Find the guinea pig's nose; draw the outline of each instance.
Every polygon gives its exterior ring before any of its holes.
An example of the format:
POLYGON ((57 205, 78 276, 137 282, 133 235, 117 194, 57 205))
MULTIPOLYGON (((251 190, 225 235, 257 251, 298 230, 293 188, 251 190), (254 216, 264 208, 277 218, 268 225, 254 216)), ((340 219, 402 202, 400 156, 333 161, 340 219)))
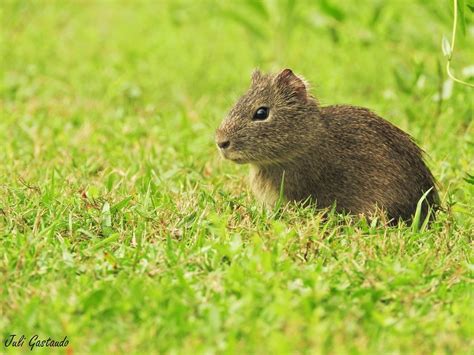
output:
POLYGON ((228 140, 224 140, 217 143, 217 144, 220 149, 225 149, 229 147, 230 145, 230 141, 228 140))

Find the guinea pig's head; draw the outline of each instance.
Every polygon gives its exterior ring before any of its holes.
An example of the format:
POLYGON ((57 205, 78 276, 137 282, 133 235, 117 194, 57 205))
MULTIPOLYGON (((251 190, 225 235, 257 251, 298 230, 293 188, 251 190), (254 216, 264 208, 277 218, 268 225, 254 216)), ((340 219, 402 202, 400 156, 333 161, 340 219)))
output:
POLYGON ((315 117, 318 113, 318 107, 316 101, 308 92, 307 85, 304 80, 297 76, 289 69, 285 69, 276 75, 263 74, 257 70, 253 72, 251 88, 238 101, 216 131, 216 144, 223 157, 237 163, 250 163, 259 165, 284 163, 303 153, 313 140, 312 133, 315 129, 315 117))

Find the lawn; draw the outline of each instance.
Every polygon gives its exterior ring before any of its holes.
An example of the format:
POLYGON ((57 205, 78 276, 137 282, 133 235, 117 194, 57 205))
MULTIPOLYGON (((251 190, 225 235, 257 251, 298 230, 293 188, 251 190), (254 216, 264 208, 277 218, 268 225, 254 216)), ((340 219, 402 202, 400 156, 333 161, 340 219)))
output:
MULTIPOLYGON (((28 340, 33 336, 61 340, 67 335, 68 348, 34 348, 34 352, 87 353, 446 353, 469 354, 474 346, 473 248, 474 220, 474 150, 473 89, 448 80, 441 44, 443 34, 450 39, 453 18, 452 1, 291 1, 104 1, 4 1, 0 5, 0 93, 0 352, 29 351, 28 340), (284 205, 271 211, 261 207, 251 194, 246 181, 248 167, 221 160, 214 142, 214 131, 238 97, 247 89, 254 67, 273 72, 287 67, 304 76, 323 105, 342 103, 368 107, 412 135, 426 152, 426 161, 439 183, 443 209, 430 229, 401 224, 394 227, 308 208, 284 205), (11 333, 27 337, 24 347, 4 346, 11 333)), ((460 1, 465 18, 459 22, 452 64, 453 73, 462 80, 474 83, 474 22, 467 1, 460 1)))

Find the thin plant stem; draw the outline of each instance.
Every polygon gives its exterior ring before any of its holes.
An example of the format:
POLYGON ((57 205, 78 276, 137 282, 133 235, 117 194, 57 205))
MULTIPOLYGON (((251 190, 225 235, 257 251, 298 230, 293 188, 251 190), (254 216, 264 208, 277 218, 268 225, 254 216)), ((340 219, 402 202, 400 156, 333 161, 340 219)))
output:
POLYGON ((453 0, 454 4, 454 17, 452 33, 452 37, 450 46, 451 48, 450 54, 448 57, 446 68, 448 76, 454 81, 467 86, 470 87, 474 87, 474 85, 466 82, 457 78, 451 73, 450 68, 450 64, 453 56, 455 43, 456 36, 457 18, 457 1, 459 0, 453 0))

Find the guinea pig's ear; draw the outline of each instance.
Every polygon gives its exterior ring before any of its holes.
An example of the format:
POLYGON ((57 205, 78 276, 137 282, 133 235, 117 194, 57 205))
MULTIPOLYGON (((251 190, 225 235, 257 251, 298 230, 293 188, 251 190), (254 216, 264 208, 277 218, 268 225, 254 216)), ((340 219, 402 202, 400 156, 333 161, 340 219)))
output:
POLYGON ((275 83, 280 87, 284 88, 288 88, 293 91, 296 95, 302 99, 307 99, 307 85, 304 80, 299 77, 295 75, 291 69, 285 69, 279 73, 275 78, 275 83))
POLYGON ((252 74, 252 84, 254 84, 258 82, 262 77, 262 73, 259 71, 261 70, 255 69, 252 74))

